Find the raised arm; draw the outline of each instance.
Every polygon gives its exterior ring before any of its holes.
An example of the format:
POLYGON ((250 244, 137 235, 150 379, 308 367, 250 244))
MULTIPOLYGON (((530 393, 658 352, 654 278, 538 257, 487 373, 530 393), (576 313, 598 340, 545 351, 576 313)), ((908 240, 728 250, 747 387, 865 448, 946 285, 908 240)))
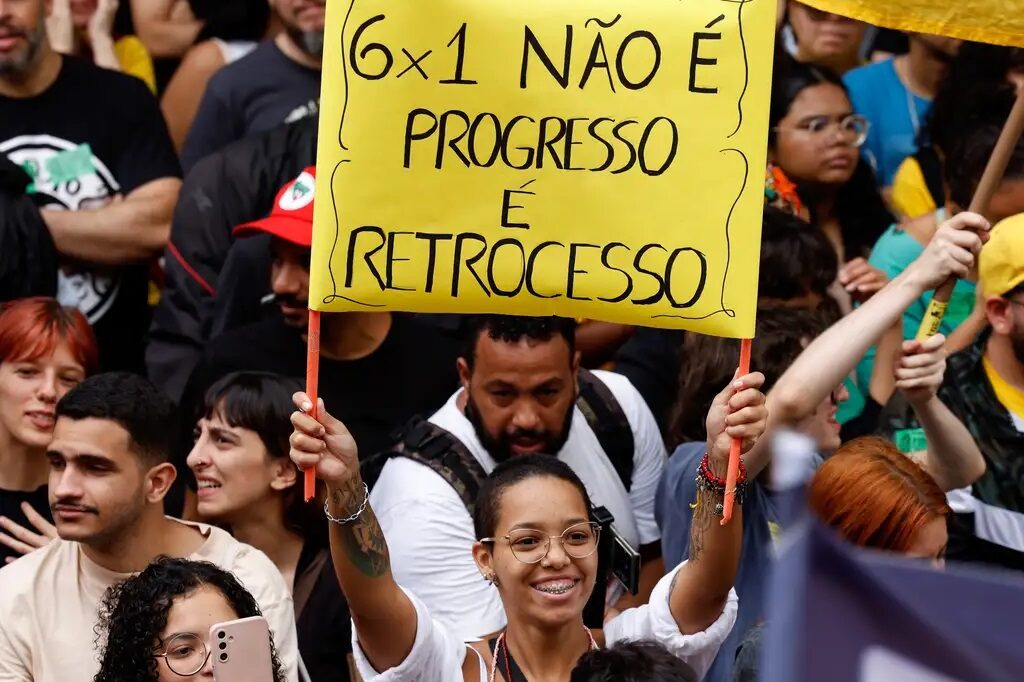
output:
MULTIPOLYGON (((672 585, 670 597, 671 612, 682 634, 691 634, 704 631, 720 617, 736 578, 742 546, 742 506, 736 503, 731 523, 722 526, 715 506, 723 502, 723 495, 698 489, 691 529, 688 560, 678 571, 672 585)), ((722 480, 726 477, 730 447, 733 437, 742 439, 742 451, 747 452, 764 432, 767 420, 765 397, 758 389, 764 384, 764 376, 758 372, 738 378, 715 398, 707 418, 708 444, 708 461, 713 474, 722 480)))
POLYGON ((318 408, 319 422, 310 415, 312 405, 306 393, 295 393, 294 401, 299 410, 292 415, 291 460, 302 469, 316 466, 317 475, 326 483, 328 494, 327 509, 333 518, 346 521, 330 523, 330 542, 332 559, 339 582, 348 602, 360 646, 374 669, 382 671, 398 666, 411 652, 416 636, 417 617, 414 605, 393 579, 386 541, 368 500, 368 494, 360 475, 357 445, 345 425, 328 413, 320 400, 318 408))
MULTIPOLYGON (((778 381, 768 396, 769 431, 797 423, 809 415, 851 372, 870 347, 898 320, 909 305, 926 292, 934 288, 951 275, 963 277, 968 275, 989 228, 989 222, 979 215, 965 212, 959 214, 942 225, 921 256, 872 298, 836 323, 813 341, 778 381)), ((756 476, 767 464, 770 452, 769 438, 765 438, 748 456, 747 464, 751 477, 756 476)))
POLYGON ((903 355, 896 369, 897 386, 913 409, 925 433, 928 449, 911 453, 929 472, 945 492, 970 485, 984 474, 986 467, 983 457, 974 439, 966 427, 936 395, 942 383, 946 366, 945 338, 937 334, 924 342, 913 340, 904 342, 903 355))

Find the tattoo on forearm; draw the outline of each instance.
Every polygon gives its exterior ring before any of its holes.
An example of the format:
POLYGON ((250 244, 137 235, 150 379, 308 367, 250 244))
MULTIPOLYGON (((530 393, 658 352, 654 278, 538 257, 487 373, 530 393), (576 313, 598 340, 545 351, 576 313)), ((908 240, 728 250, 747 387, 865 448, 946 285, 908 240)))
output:
POLYGON ((696 503, 691 524, 689 549, 688 556, 689 561, 694 562, 698 561, 704 549, 704 534, 714 521, 714 514, 715 496, 709 492, 698 489, 696 503))
MULTIPOLYGON (((360 517, 348 524, 340 526, 335 525, 335 530, 340 536, 345 555, 365 576, 374 578, 383 576, 390 568, 390 561, 386 540, 373 511, 368 505, 360 517)), ((334 490, 332 494, 332 502, 341 509, 349 509, 348 516, 356 512, 362 501, 363 489, 361 484, 356 491, 350 488, 334 490)))

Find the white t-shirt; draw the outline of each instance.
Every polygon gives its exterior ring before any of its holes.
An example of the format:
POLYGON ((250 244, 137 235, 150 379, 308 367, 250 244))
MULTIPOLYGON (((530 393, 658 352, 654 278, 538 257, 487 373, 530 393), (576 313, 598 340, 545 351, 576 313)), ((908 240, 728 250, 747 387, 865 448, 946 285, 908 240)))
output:
MULTIPOLYGON (((424 602, 432 616, 463 640, 494 633, 505 626, 505 615, 497 590, 482 579, 470 552, 476 540, 471 516, 453 487, 431 468, 400 456, 387 461, 369 499, 388 543, 394 579, 424 602)), ((614 515, 616 528, 635 548, 661 539, 654 513, 655 494, 667 456, 655 419, 641 396, 625 376, 596 370, 595 374, 615 396, 631 427, 634 439, 634 468, 628 493, 582 412, 575 406, 569 436, 558 456, 582 479, 594 504, 606 507, 614 515)), ((428 420, 450 432, 464 444, 487 473, 497 464, 478 439, 475 429, 456 404, 462 389, 428 420)))
MULTIPOLYGON (((661 645, 670 653, 687 663, 697 675, 697 679, 703 679, 735 623, 738 610, 738 597, 734 589, 730 592, 720 617, 704 631, 688 635, 682 634, 671 612, 669 602, 672 580, 685 562, 660 580, 652 593, 650 603, 640 607, 628 609, 607 623, 604 628, 606 648, 625 641, 651 640, 661 645)), ((462 665, 471 649, 444 624, 437 621, 416 595, 406 591, 416 608, 417 618, 416 637, 411 651, 398 666, 382 672, 374 670, 360 647, 357 631, 353 629, 352 647, 357 669, 365 682, 463 682, 462 665)), ((482 682, 487 679, 487 672, 481 659, 478 678, 482 682)))
MULTIPOLYGON (((84 682, 92 680, 99 670, 102 639, 97 643, 96 628, 100 603, 107 588, 131 575, 112 572, 91 561, 77 542, 56 540, 0 570, 0 682, 84 682)), ((262 552, 236 540, 223 530, 206 525, 188 523, 208 538, 190 559, 210 562, 233 574, 254 597, 272 631, 276 648, 289 680, 297 681, 297 639, 292 598, 278 569, 262 552)))

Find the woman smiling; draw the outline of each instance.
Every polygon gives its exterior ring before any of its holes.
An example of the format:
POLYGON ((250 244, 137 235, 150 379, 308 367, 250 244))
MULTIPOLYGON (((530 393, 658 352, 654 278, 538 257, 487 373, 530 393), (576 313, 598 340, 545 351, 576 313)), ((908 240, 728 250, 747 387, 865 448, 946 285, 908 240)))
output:
POLYGON ((707 418, 708 451, 696 475, 702 480, 691 535, 690 558, 658 582, 648 605, 626 611, 607 622, 604 630, 588 630, 581 615, 596 583, 600 527, 594 524, 586 488, 566 464, 548 455, 518 455, 498 465, 483 485, 474 506, 475 545, 472 553, 482 577, 496 586, 507 615, 508 629, 485 641, 463 643, 432 619, 421 601, 395 583, 391 573, 387 544, 370 505, 368 491, 360 477, 357 445, 345 426, 319 405, 319 421, 311 416, 312 406, 304 392, 295 395, 291 458, 301 468, 315 467, 330 491, 325 509, 331 524, 331 547, 338 578, 349 602, 357 635, 353 653, 364 680, 416 682, 567 681, 579 658, 589 650, 624 640, 654 639, 703 675, 735 621, 737 599, 732 589, 741 550, 742 512, 739 506, 730 525, 719 525, 728 455, 732 438, 742 439, 745 452, 763 432, 767 415, 760 387, 765 377, 757 373, 737 378, 717 396, 707 418))

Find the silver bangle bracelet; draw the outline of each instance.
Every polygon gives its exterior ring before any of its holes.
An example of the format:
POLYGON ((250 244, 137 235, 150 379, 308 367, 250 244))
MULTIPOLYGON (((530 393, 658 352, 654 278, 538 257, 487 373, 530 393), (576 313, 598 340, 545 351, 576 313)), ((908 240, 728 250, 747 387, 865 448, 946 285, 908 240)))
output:
POLYGON ((360 506, 356 512, 345 518, 335 518, 329 511, 329 499, 324 501, 324 512, 328 521, 341 525, 345 525, 358 519, 367 508, 369 500, 369 492, 367 484, 363 481, 364 494, 364 498, 360 506))

